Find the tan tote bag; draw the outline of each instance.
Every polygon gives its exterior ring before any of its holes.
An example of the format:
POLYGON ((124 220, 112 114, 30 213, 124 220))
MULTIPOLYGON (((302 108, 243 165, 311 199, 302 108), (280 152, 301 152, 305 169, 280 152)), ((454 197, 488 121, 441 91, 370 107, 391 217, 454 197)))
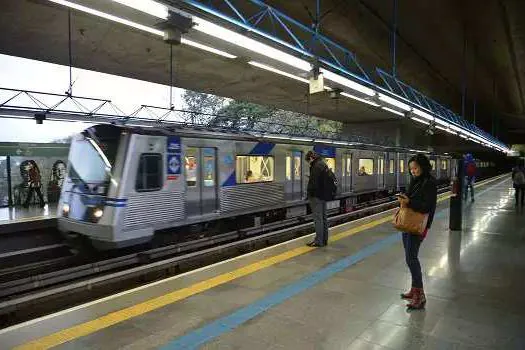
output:
MULTIPOLYGON (((393 223, 394 227, 399 231, 418 235, 422 235, 427 226, 429 215, 427 214, 418 212, 406 206, 402 206, 394 213, 393 223)), ((418 188, 416 192, 423 188, 427 180, 424 180, 423 184, 418 188)))
POLYGON ((421 235, 426 228, 428 220, 428 214, 421 213, 417 212, 412 209, 408 207, 400 207, 394 215, 393 222, 394 227, 399 231, 408 233, 412 234, 421 235))

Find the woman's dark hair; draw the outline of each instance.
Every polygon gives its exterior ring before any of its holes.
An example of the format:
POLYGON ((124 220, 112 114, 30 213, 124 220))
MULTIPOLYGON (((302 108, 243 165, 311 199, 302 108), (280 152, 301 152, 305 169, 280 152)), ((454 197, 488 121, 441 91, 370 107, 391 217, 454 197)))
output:
POLYGON ((428 175, 431 173, 432 167, 430 161, 426 155, 422 154, 418 154, 416 155, 411 157, 408 163, 409 165, 411 162, 415 162, 421 167, 423 175, 428 175))

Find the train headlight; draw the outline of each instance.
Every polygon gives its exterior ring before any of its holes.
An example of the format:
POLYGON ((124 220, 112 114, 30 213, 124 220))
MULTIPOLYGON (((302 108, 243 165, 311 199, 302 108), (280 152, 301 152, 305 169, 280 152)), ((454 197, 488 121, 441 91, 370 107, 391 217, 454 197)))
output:
POLYGON ((66 204, 63 204, 62 208, 62 212, 63 216, 67 217, 70 211, 70 207, 69 204, 65 203, 66 204))
POLYGON ((93 211, 93 216, 95 219, 99 219, 101 218, 103 214, 103 210, 98 208, 93 211))

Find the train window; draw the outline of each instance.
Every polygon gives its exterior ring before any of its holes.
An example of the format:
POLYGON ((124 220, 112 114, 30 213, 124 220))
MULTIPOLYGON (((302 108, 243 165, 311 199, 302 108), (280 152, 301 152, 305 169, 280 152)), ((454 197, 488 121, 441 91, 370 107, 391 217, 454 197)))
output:
POLYGON ((137 192, 150 191, 154 191, 158 190, 162 188, 162 180, 163 176, 162 169, 162 155, 157 153, 145 153, 140 156, 135 188, 137 192))
POLYGON ((190 187, 196 187, 197 185, 197 177, 198 163, 196 155, 196 149, 192 149, 188 148, 185 158, 186 181, 187 186, 190 187))
POLYGON ((379 165, 378 174, 383 175, 384 173, 384 158, 380 157, 382 158, 379 158, 379 165))
POLYGON ((400 173, 404 173, 404 160, 402 159, 400 160, 399 161, 399 171, 400 173))
POLYGON ((395 169, 394 168, 394 161, 395 160, 391 159, 389 161, 389 172, 390 174, 394 174, 395 169))
POLYGON ((300 156, 295 156, 294 159, 294 180, 300 180, 301 178, 301 161, 302 157, 300 156))
POLYGON ((447 170, 447 162, 449 161, 445 160, 442 160, 441 163, 441 170, 447 170))
POLYGON ((270 182, 274 180, 274 158, 271 156, 236 156, 236 177, 237 183, 270 182))
POLYGON ((292 170, 292 160, 291 156, 287 156, 286 159, 286 175, 285 173, 286 179, 287 181, 291 180, 292 170))
POLYGON ((360 176, 364 176, 373 175, 374 173, 374 160, 372 159, 359 159, 358 174, 360 176))
POLYGON ((204 174, 203 179, 203 183, 205 187, 211 187, 215 186, 215 149, 211 148, 202 148, 203 156, 203 165, 204 163, 203 170, 204 174))
POLYGON ((331 169, 334 173, 336 169, 336 162, 335 158, 324 158, 324 160, 326 163, 329 169, 331 169))
POLYGON ((436 161, 434 160, 430 160, 431 168, 432 171, 435 171, 436 169, 436 161))

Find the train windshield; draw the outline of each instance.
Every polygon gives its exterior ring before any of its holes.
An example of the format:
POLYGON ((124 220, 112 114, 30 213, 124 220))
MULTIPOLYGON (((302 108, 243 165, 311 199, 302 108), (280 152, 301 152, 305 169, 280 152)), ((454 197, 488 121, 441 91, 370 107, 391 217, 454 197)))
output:
POLYGON ((104 185, 109 183, 114 165, 118 143, 118 138, 103 138, 99 137, 93 132, 84 132, 72 142, 69 160, 69 179, 77 185, 82 185, 83 190, 89 190, 94 193, 101 194, 100 189, 105 189, 104 194, 109 187, 104 185), (102 186, 98 190, 94 190, 91 185, 102 186))

